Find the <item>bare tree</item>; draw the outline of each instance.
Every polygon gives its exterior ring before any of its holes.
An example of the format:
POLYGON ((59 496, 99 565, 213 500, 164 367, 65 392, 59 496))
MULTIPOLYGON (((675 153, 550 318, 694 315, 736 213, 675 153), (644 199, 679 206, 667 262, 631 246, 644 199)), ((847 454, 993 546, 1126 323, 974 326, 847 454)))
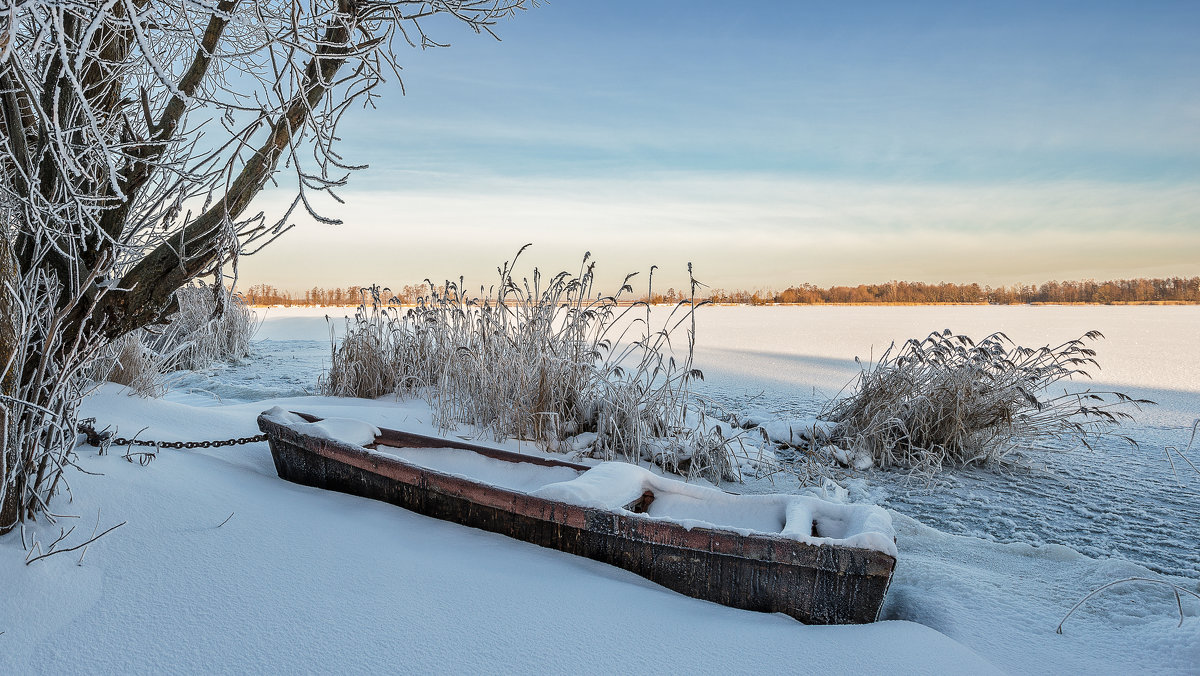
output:
POLYGON ((236 281, 237 258, 258 250, 291 227, 293 215, 307 212, 323 222, 337 222, 314 213, 309 196, 319 190, 334 196, 353 169, 335 150, 338 123, 353 105, 371 106, 384 80, 398 80, 397 47, 442 47, 425 29, 456 23, 490 35, 493 24, 535 0, 0 0, 0 312, 0 534, 48 509, 49 498, 59 491, 76 435, 76 408, 81 396, 80 370, 103 345, 137 328, 165 320, 174 291, 198 275, 236 281), (281 214, 248 213, 250 202, 270 182, 296 186, 294 202, 281 214))

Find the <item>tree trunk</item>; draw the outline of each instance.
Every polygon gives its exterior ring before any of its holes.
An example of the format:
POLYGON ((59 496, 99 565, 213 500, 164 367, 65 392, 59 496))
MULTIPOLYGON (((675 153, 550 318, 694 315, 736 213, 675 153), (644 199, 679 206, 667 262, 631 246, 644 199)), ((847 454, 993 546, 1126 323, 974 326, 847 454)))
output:
POLYGON ((7 398, 0 400, 0 468, 0 484, 6 484, 0 487, 3 491, 0 501, 0 535, 11 530, 18 521, 19 488, 16 484, 17 473, 11 470, 20 459, 15 438, 10 429, 11 396, 15 395, 17 374, 15 369, 7 368, 17 347, 10 296, 5 289, 7 284, 15 284, 13 264, 7 230, 0 230, 0 394, 7 398), (12 484, 7 484, 11 478, 12 484))
MULTIPOLYGON (((231 21, 242 32, 258 4, 245 0, 177 4, 132 0, 121 3, 19 3, 7 20, 37 29, 0 66, 0 186, 0 301, 0 533, 47 510, 74 443, 83 369, 102 346, 140 327, 161 322, 170 313, 173 293, 195 277, 220 272, 249 242, 264 245, 280 234, 303 193, 274 227, 260 217, 241 217, 284 160, 304 190, 327 190, 345 181, 327 174, 350 170, 331 149, 338 119, 353 100, 370 96, 388 68, 398 68, 389 50, 410 23, 424 46, 432 44, 417 23, 429 14, 446 12, 487 34, 493 21, 523 7, 525 1, 464 0, 446 3, 331 1, 312 4, 313 16, 304 16, 305 2, 281 2, 269 22, 266 39, 223 36, 231 21), (228 144, 210 149, 199 124, 185 124, 188 111, 202 111, 215 126, 222 114, 230 125, 228 144), (202 34, 193 23, 158 49, 154 40, 175 19, 202 21, 208 13, 202 34), (316 172, 301 170, 299 151, 313 148, 316 172), (228 91, 225 61, 248 91, 228 91), (165 82, 175 65, 186 66, 176 83, 165 82), (337 77, 346 62, 356 63, 353 73, 337 77), (261 102, 260 115, 245 107, 248 100, 261 102), (206 197, 198 214, 187 201, 206 197), (330 92, 342 92, 345 100, 328 102, 330 92)), ((0 33, 0 49, 26 34, 5 26, 0 33)))

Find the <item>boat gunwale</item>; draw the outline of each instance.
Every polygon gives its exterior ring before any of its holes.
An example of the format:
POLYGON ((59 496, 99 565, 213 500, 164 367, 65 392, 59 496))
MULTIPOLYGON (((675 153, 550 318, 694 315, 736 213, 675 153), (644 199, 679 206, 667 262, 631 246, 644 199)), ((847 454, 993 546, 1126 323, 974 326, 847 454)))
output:
MULTIPOLYGON (((258 421, 260 429, 308 452, 427 491, 431 490, 487 507, 589 531, 597 531, 596 525, 611 518, 604 531, 647 544, 731 556, 768 563, 809 568, 842 575, 849 568, 865 568, 864 577, 881 576, 891 578, 897 559, 884 551, 826 543, 814 544, 757 531, 745 534, 730 530, 697 526, 689 528, 677 522, 635 513, 581 506, 544 498, 428 468, 378 451, 339 440, 307 435, 260 414, 258 421), (851 559, 861 564, 852 566, 851 559)), ((506 462, 566 467, 586 472, 589 466, 512 452, 454 440, 382 428, 375 445, 397 448, 440 448, 465 450, 506 462), (378 444, 379 440, 396 441, 405 445, 378 444)), ((309 414, 293 412, 311 423, 322 419, 309 414)))
MULTIPOLYGON (((512 463, 522 463, 556 467, 563 467, 583 471, 590 470, 590 466, 558 459, 529 455, 486 446, 463 440, 456 440, 385 428, 376 428, 381 431, 373 443, 365 447, 380 446, 396 448, 422 448, 439 449, 444 448, 466 450, 474 452, 489 458, 512 463), (384 443, 390 441, 395 443, 384 443)), ((311 414, 291 411, 309 422, 319 422, 321 418, 311 414)))

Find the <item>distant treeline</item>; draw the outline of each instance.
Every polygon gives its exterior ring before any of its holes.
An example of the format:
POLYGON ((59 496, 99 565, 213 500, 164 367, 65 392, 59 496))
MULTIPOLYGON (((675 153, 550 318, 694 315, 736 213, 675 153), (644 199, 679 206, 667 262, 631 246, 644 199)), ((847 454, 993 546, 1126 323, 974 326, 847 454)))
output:
POLYGON ((328 289, 317 287, 298 293, 288 290, 281 290, 269 284, 256 284, 241 293, 246 304, 254 305, 314 306, 318 305, 339 306, 352 306, 361 303, 360 287, 355 286, 328 289))
MULTIPOLYGON (((340 288, 329 288, 315 287, 299 292, 278 289, 274 286, 266 284, 257 284, 242 292, 242 298, 248 305, 317 306, 356 306, 365 300, 370 301, 370 291, 367 287, 351 286, 340 288)), ((415 304, 418 299, 429 295, 431 288, 428 284, 409 284, 398 289, 384 288, 379 289, 380 301, 384 304, 399 304, 410 305, 415 304)), ((435 287, 438 294, 445 294, 445 285, 435 287)))
POLYGON ((926 304, 951 303, 996 304, 1061 303, 1083 303, 1094 304, 1171 302, 1200 303, 1200 277, 1123 279, 1101 282, 1092 280, 1059 282, 1053 281, 1038 285, 1020 285, 995 287, 968 284, 905 282, 821 288, 810 284, 790 287, 782 292, 751 293, 743 291, 727 292, 716 290, 711 297, 716 302, 755 304, 776 303, 820 304, 926 304))
MULTIPOLYGON (((697 299, 720 303, 758 305, 771 304, 936 304, 949 303, 984 304, 1075 303, 1100 304, 1135 303, 1200 303, 1200 277, 1126 279, 1098 282, 1091 280, 993 287, 976 284, 929 283, 896 281, 882 284, 822 287, 809 284, 790 287, 782 291, 730 291, 715 289, 697 299)), ((328 289, 317 287, 301 292, 286 291, 267 284, 257 284, 242 293, 249 305, 315 306, 320 305, 339 306, 356 305, 362 301, 361 286, 328 289)), ((410 305, 430 292, 429 285, 406 285, 398 290, 386 289, 382 301, 410 305)), ((686 299, 682 293, 673 289, 640 298, 655 303, 672 303, 686 299)))

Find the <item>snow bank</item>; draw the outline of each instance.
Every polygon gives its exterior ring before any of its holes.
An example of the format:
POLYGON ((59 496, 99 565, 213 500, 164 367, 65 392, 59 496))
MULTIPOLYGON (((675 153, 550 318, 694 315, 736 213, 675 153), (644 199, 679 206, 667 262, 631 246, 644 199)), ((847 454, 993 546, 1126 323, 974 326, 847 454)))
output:
POLYGON ((1185 618, 1181 628, 1174 596, 1163 586, 1133 584, 1115 587, 1092 598, 1069 619, 1060 636, 1054 629, 1073 605, 1097 587, 1125 577, 1148 577, 1170 581, 1192 589, 1200 589, 1198 581, 1159 575, 1139 565, 1119 559, 1092 559, 1062 545, 1031 546, 1024 543, 1003 544, 941 532, 906 516, 892 512, 903 548, 881 615, 884 619, 915 620, 973 647, 1013 673, 1048 674, 1198 674, 1200 669, 1200 602, 1184 594, 1181 600, 1185 618))
POLYGON ((699 527, 734 531, 742 534, 759 533, 775 535, 814 545, 825 544, 875 550, 898 556, 890 517, 886 511, 873 505, 838 504, 809 496, 775 494, 759 495, 736 495, 717 489, 680 481, 657 475, 642 467, 620 462, 607 462, 593 467, 575 479, 545 486, 532 492, 537 497, 632 515, 625 507, 649 491, 654 497, 646 513, 635 516, 674 522, 689 529, 699 527))
POLYGON ((359 446, 365 446, 374 442, 380 432, 379 428, 357 419, 336 417, 325 418, 316 422, 308 422, 303 418, 279 406, 276 406, 261 413, 270 420, 302 434, 324 439, 336 440, 359 446))
POLYGON ((837 423, 819 419, 811 416, 807 417, 784 419, 769 419, 755 416, 746 422, 756 425, 771 441, 792 445, 799 445, 800 443, 821 442, 828 439, 837 427, 837 423))

